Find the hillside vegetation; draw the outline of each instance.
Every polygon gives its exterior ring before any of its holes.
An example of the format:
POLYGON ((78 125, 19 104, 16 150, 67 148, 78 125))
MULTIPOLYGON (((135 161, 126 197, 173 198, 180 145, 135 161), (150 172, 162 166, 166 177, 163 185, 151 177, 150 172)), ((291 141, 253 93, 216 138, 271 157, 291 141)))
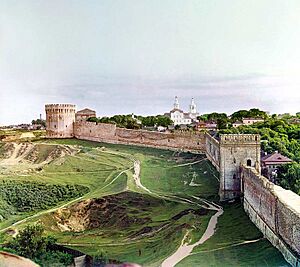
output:
MULTIPOLYGON (((150 267, 158 266, 168 257, 173 254, 183 241, 192 244, 201 238, 211 218, 216 212, 211 206, 213 202, 218 202, 218 174, 203 155, 121 145, 112 145, 72 139, 68 140, 49 140, 33 144, 35 149, 24 148, 25 153, 6 153, 0 164, 3 169, 0 177, 4 192, 0 204, 0 209, 6 210, 11 206, 14 213, 10 216, 4 216, 1 225, 3 242, 12 240, 11 234, 22 230, 26 225, 38 222, 42 224, 46 234, 54 236, 59 244, 75 249, 98 258, 112 259, 123 262, 134 262, 150 267), (29 190, 37 196, 24 196, 26 205, 19 205, 16 196, 29 190), (40 151, 54 151, 47 146, 66 151, 62 153, 55 153, 49 158, 40 151), (39 150, 37 158, 24 156, 27 152, 39 150), (7 163, 18 164, 12 169, 7 163), (6 161, 13 156, 14 160, 6 161)), ((235 258, 238 266, 269 266, 285 266, 285 262, 279 252, 266 240, 262 241, 268 253, 262 253, 254 240, 262 238, 260 233, 246 216, 241 206, 236 204, 232 219, 230 208, 225 208, 225 213, 220 218, 215 235, 209 241, 209 250, 230 249, 231 253, 223 254, 213 253, 215 266, 224 266, 224 256, 228 264, 235 258), (250 248, 255 259, 250 261, 244 256, 250 248), (230 236, 226 230, 234 221, 234 230, 230 236), (246 243, 237 249, 238 244, 250 240, 254 242, 246 243), (272 260, 267 257, 272 253, 272 260), (225 243, 220 247, 223 239, 225 243), (246 228, 250 235, 245 232, 246 228)), ((194 264, 184 266, 207 266, 202 256, 193 254, 184 259, 194 264)))

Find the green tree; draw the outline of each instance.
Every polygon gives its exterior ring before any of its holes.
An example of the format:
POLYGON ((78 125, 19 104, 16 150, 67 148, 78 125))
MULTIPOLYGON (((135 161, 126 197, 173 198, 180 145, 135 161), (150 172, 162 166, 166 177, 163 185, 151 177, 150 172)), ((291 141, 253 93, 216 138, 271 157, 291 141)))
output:
POLYGON ((290 164, 284 165, 279 168, 278 175, 278 183, 283 187, 291 190, 295 192, 300 195, 300 164, 298 163, 292 163, 290 164))
POLYGON ((95 117, 89 117, 87 120, 87 121, 92 122, 99 122, 99 119, 95 117))
POLYGON ((55 243, 57 241, 52 237, 48 236, 44 236, 44 229, 42 225, 38 224, 28 225, 22 230, 19 233, 10 243, 8 243, 7 247, 14 250, 18 254, 25 257, 32 259, 43 256, 42 255, 47 252, 47 248, 55 243))
POLYGON ((156 125, 159 126, 167 127, 172 124, 173 124, 173 122, 169 117, 165 116, 157 116, 157 120, 156 125))

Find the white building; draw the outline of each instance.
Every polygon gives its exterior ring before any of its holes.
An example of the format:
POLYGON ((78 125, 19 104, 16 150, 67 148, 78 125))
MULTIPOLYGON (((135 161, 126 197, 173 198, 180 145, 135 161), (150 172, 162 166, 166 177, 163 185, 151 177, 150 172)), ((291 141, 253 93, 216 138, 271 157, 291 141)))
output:
POLYGON ((251 125, 258 122, 264 122, 264 119, 258 118, 243 118, 242 121, 244 125, 251 125))
POLYGON ((176 95, 173 109, 168 113, 166 113, 163 115, 170 117, 174 124, 175 125, 186 125, 190 124, 195 121, 197 121, 197 116, 199 116, 199 113, 197 112, 196 105, 194 102, 194 100, 192 97, 191 103, 189 107, 189 111, 190 112, 186 113, 182 110, 179 107, 179 101, 177 96, 176 95))

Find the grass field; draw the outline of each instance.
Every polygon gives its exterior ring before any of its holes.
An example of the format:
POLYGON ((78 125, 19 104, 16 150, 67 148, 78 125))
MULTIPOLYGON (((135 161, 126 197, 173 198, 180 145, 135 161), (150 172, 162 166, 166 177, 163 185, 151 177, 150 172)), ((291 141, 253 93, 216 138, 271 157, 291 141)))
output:
MULTIPOLYGON (((80 185, 88 188, 89 192, 73 202, 69 199, 55 203, 47 209, 24 212, 16 212, 0 223, 0 230, 26 217, 27 219, 10 228, 22 227, 26 223, 41 221, 48 232, 58 238, 59 243, 92 255, 103 255, 107 258, 138 263, 144 266, 159 266, 163 260, 176 251, 184 236, 192 243, 200 239, 203 234, 214 211, 208 210, 204 200, 218 202, 218 174, 204 156, 187 153, 179 153, 171 151, 131 146, 107 144, 69 139, 62 140, 43 140, 35 143, 43 147, 40 156, 44 161, 47 146, 60 145, 72 148, 80 152, 66 155, 43 165, 42 169, 28 171, 23 169, 12 173, 3 172, 0 176, 0 180, 12 180, 20 182, 39 182, 55 185, 80 185), (141 185, 136 181, 136 171, 134 167, 138 161, 140 167, 139 174, 141 185)), ((219 218, 215 234, 203 244, 196 247, 190 256, 181 261, 177 266, 287 266, 280 253, 267 242, 245 214, 240 204, 224 205, 224 213, 219 218)), ((2 240, 11 238, 3 229, 2 240)), ((5 203, 0 201, 0 210, 6 208, 5 203)))

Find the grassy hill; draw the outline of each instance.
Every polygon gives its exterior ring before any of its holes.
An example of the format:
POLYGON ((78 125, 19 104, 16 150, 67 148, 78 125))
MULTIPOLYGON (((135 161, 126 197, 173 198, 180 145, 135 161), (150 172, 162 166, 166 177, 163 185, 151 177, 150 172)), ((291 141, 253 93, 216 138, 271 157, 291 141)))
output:
MULTIPOLYGON (((11 234, 26 224, 41 221, 47 232, 57 237, 60 244, 73 248, 94 256, 103 256, 121 261, 131 261, 147 266, 159 266, 163 260, 176 251, 183 239, 187 242, 193 243, 199 240, 203 234, 214 211, 209 209, 209 203, 218 201, 218 174, 204 156, 163 150, 121 145, 114 145, 69 139, 71 140, 44 140, 24 146, 0 145, 0 195, 0 214, 3 214, 0 225, 3 241, 11 239, 11 234), (21 196, 19 203, 16 199, 16 195, 21 196), (23 195, 28 191, 28 196, 23 195)), ((224 214, 220 217, 215 234, 203 244, 195 248, 192 255, 184 259, 178 266, 230 266, 231 261, 236 266, 284 266, 285 262, 279 252, 266 241, 245 214, 240 204, 236 204, 224 207, 224 214), (247 257, 247 251, 251 251, 252 258, 247 257)))

